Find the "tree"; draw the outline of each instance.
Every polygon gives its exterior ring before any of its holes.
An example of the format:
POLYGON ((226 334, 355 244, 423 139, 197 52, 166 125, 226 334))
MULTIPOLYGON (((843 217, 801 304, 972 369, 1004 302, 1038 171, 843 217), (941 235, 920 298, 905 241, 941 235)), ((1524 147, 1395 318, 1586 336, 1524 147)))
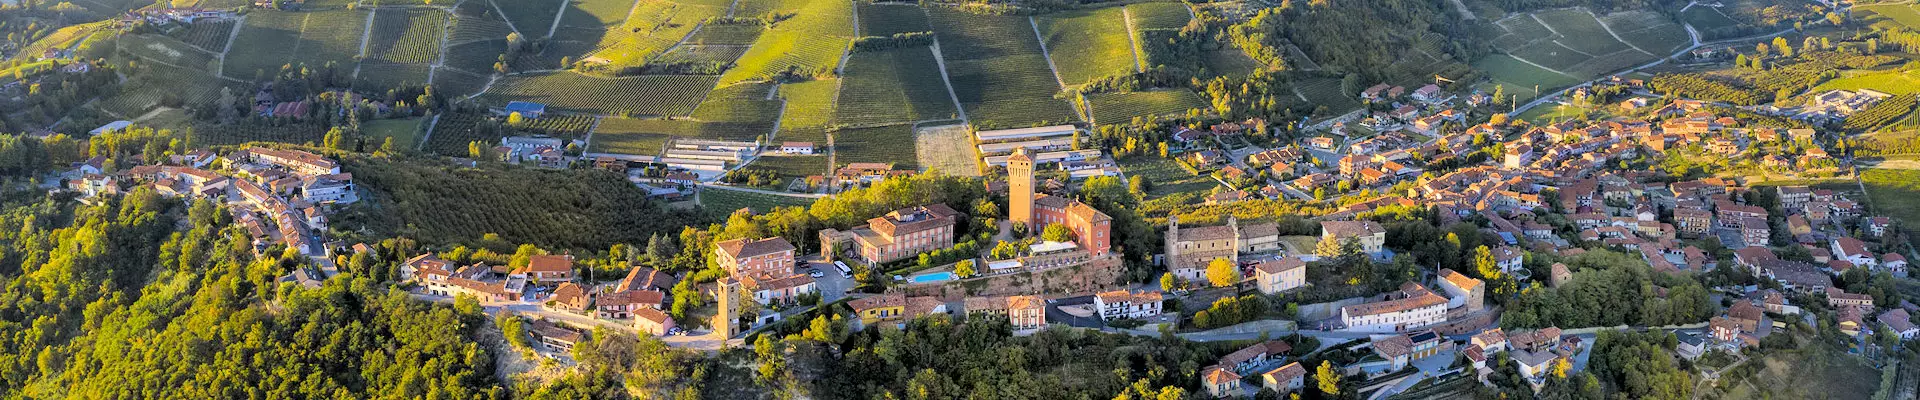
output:
POLYGON ((512 126, 518 127, 524 125, 525 121, 525 117, 521 113, 517 112, 513 112, 507 116, 507 125, 512 126))
POLYGON ((1490 118, 1489 123, 1497 126, 1509 124, 1510 118, 1507 114, 1501 113, 1494 113, 1490 118))
POLYGON ((1772 47, 1778 50, 1782 57, 1793 57, 1793 50, 1785 37, 1781 36, 1779 37, 1775 37, 1772 42, 1772 47))
POLYGON ((965 259, 957 263, 953 272, 958 276, 963 277, 970 277, 975 275, 978 273, 975 269, 975 263, 973 259, 965 259))
POLYGON ((1339 388, 1341 377, 1335 370, 1329 361, 1323 361, 1321 365, 1316 369, 1315 378, 1317 384, 1317 388, 1323 393, 1331 396, 1340 394, 1340 388, 1339 388))
POLYGON ((1486 279, 1494 279, 1500 277, 1502 272, 1497 262, 1491 253, 1489 248, 1483 245, 1474 249, 1474 265, 1481 278, 1486 279))
POLYGON ((503 335, 514 348, 525 350, 531 349, 527 334, 524 320, 520 316, 510 314, 498 319, 498 325, 503 335))
POLYGON ((1344 255, 1342 243, 1335 238, 1324 238, 1316 244, 1314 253, 1323 258, 1335 258, 1344 255))
POLYGON ((1206 272, 1209 282, 1216 287, 1224 287, 1232 285, 1240 281, 1240 272, 1238 267, 1230 258, 1217 258, 1209 263, 1206 272))
POLYGON ((1174 274, 1170 272, 1167 272, 1162 274, 1159 280, 1160 286, 1163 290, 1163 291, 1170 292, 1174 290, 1178 287, 1178 281, 1174 274))
POLYGON ((1046 226, 1043 230, 1041 239, 1050 242, 1068 242, 1073 241, 1073 234, 1071 230, 1062 224, 1054 223, 1046 226))
POLYGON ((395 150, 395 141, 394 137, 389 136, 384 139, 379 151, 384 154, 393 154, 395 150))

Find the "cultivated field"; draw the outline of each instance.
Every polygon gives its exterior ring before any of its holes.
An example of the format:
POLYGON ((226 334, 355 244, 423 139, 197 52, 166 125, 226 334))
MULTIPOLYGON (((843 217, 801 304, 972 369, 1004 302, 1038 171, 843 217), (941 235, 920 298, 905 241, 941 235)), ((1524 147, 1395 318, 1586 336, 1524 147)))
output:
POLYGON ((368 151, 376 149, 389 137, 393 138, 396 148, 410 150, 416 148, 423 132, 424 124, 422 118, 409 118, 405 119, 381 119, 362 123, 362 132, 367 137, 370 144, 368 151))
POLYGON ((783 101, 778 99, 768 99, 766 95, 774 89, 774 84, 740 84, 715 90, 694 110, 691 117, 703 123, 700 132, 691 136, 747 141, 763 138, 772 133, 775 124, 781 118, 783 101))
POLYGON ((1487 71, 1496 82, 1517 86, 1541 85, 1542 89, 1555 88, 1657 60, 1691 43, 1683 28, 1657 13, 1642 11, 1623 12, 1600 17, 1582 8, 1565 8, 1515 14, 1480 28, 1496 35, 1492 43, 1497 50, 1511 56, 1493 55, 1474 62, 1475 67, 1487 71))
POLYGON ((1157 3, 1144 3, 1132 4, 1127 6, 1136 29, 1179 29, 1187 24, 1191 17, 1191 12, 1184 4, 1175 2, 1159 2, 1157 3))
POLYGON ((478 14, 472 15, 460 14, 456 17, 452 28, 447 35, 450 44, 462 43, 480 40, 504 40, 513 30, 507 22, 491 11, 491 7, 477 10, 478 14))
POLYGON ((204 104, 217 99, 221 88, 230 85, 238 87, 238 83, 222 80, 212 74, 206 68, 179 68, 150 62, 138 67, 148 71, 138 78, 130 79, 122 85, 121 94, 103 99, 95 106, 126 118, 132 118, 142 114, 156 106, 165 105, 175 106, 204 104))
POLYGON ((604 78, 563 71, 516 75, 500 78, 481 99, 488 104, 503 104, 508 101, 517 100, 539 102, 558 109, 604 115, 630 113, 634 115, 688 115, 705 92, 715 84, 715 76, 644 76, 624 78, 604 78))
POLYGON ((860 15, 860 36, 889 36, 893 34, 930 31, 925 11, 920 6, 901 4, 885 4, 861 3, 858 10, 860 15))
POLYGON ((204 71, 214 60, 214 55, 199 50, 185 43, 167 36, 155 35, 123 35, 117 41, 119 50, 151 61, 204 71))
POLYGON ((835 144, 835 153, 837 162, 842 165, 858 162, 871 162, 890 163, 899 169, 918 168, 917 145, 912 124, 879 127, 842 129, 831 133, 835 144))
POLYGON ((375 12, 373 28, 368 40, 365 56, 367 60, 375 60, 393 63, 431 64, 439 60, 440 45, 450 18, 447 12, 435 9, 383 9, 375 12))
POLYGON ((412 64, 386 63, 369 60, 362 62, 359 66, 355 87, 363 91, 380 92, 386 89, 404 86, 423 86, 428 84, 432 68, 429 64, 412 64))
POLYGON ((1048 14, 1035 18, 1041 35, 1062 81, 1069 85, 1079 85, 1101 77, 1135 72, 1137 64, 1133 53, 1134 47, 1125 25, 1113 22, 1125 20, 1122 7, 1109 7, 1092 10, 1078 10, 1048 14))
POLYGON ((1884 27, 1899 27, 1909 29, 1920 27, 1920 10, 1917 10, 1915 5, 1906 3, 1894 3, 1892 4, 1869 4, 1853 6, 1853 9, 1858 19, 1869 23, 1877 28, 1884 27))
POLYGON ((507 49, 507 41, 503 39, 476 41, 450 46, 446 49, 447 55, 442 65, 445 67, 459 69, 466 72, 485 75, 493 73, 495 65, 507 49))
POLYGON ((835 111, 835 101, 838 96, 839 80, 815 80, 804 82, 780 85, 779 96, 785 100, 786 107, 781 117, 782 141, 787 130, 824 127, 830 123, 835 111))
POLYGON ((1073 109, 1067 102, 1052 97, 1060 88, 1032 31, 1032 26, 1025 17, 977 15, 937 8, 929 10, 933 27, 940 40, 941 48, 954 91, 969 117, 978 126, 1003 127, 1065 122, 1075 120, 1073 109))
POLYGON ((919 129, 915 137, 915 148, 919 164, 928 170, 939 171, 943 174, 961 176, 980 176, 980 170, 978 160, 970 138, 971 133, 966 125, 925 126, 919 129))
POLYGON ((216 53, 224 51, 231 37, 232 30, 238 25, 235 21, 212 21, 193 24, 187 28, 172 34, 177 38, 184 42, 198 47, 203 50, 216 53))
POLYGON ((1728 16, 1715 7, 1695 5, 1681 14, 1682 18, 1689 24, 1702 31, 1707 31, 1720 28, 1736 26, 1739 22, 1728 16))
POLYGON ((764 24, 746 24, 706 24, 693 34, 688 43, 699 45, 731 45, 748 46, 754 43, 765 30, 764 24))
POLYGON ((1148 195, 1156 197, 1177 193, 1203 193, 1218 184, 1207 177, 1196 175, 1185 170, 1174 161, 1169 159, 1147 156, 1138 156, 1119 161, 1121 168, 1129 176, 1140 176, 1149 183, 1148 195))
POLYGON ((643 120, 623 118, 606 118, 601 120, 594 132, 586 152, 641 155, 659 155, 666 143, 671 139, 671 135, 663 132, 659 124, 652 122, 658 120, 643 120))
POLYGON ((950 118, 956 114, 952 98, 939 73, 938 66, 929 48, 919 47, 876 52, 853 53, 846 68, 835 109, 835 123, 857 125, 915 121, 927 119, 950 118))
POLYGON ((1130 122, 1134 117, 1162 116, 1184 114, 1190 109, 1208 109, 1206 102, 1190 90, 1181 89, 1159 91, 1087 95, 1088 101, 1091 105, 1095 123, 1108 124, 1122 124, 1130 122))
POLYGON ((1305 79, 1294 85, 1307 102, 1316 106, 1326 106, 1330 113, 1337 114, 1360 108, 1364 105, 1356 97, 1358 93, 1344 93, 1341 89, 1340 80, 1332 78, 1305 79))
POLYGON ((723 217, 740 209, 749 209, 757 213, 770 211, 773 207, 804 207, 812 204, 814 199, 802 197, 786 196, 733 190, 702 188, 698 195, 701 205, 707 210, 717 216, 723 217))
POLYGON ((436 92, 451 96, 467 96, 477 93, 489 81, 489 76, 473 74, 445 68, 441 68, 434 74, 433 87, 436 92))
MULTIPOLYGON (((443 115, 428 138, 424 149, 429 152, 450 156, 465 157, 469 155, 469 142, 478 141, 496 147, 501 138, 509 134, 508 130, 498 129, 490 115, 483 113, 450 113, 443 115)), ((521 132, 511 134, 541 134, 567 138, 577 138, 585 135, 594 122, 594 117, 575 115, 554 115, 550 114, 513 130, 521 132)))
POLYGON ((364 10, 341 10, 295 12, 266 11, 249 13, 226 58, 222 74, 231 77, 252 78, 256 71, 274 72, 284 65, 302 63, 316 68, 333 61, 344 68, 350 67, 359 51, 369 12, 364 10))
POLYGON ((516 29, 529 38, 539 38, 546 37, 547 32, 560 12, 568 4, 568 0, 500 0, 492 2, 516 29))
MULTIPOLYGON (((756 168, 772 170, 785 177, 804 177, 812 175, 821 175, 829 173, 826 155, 794 155, 766 154, 753 161, 749 166, 756 168)), ((786 187, 782 183, 781 188, 786 187)))
POLYGON ((792 17, 780 22, 759 36, 752 46, 736 63, 736 67, 722 75, 721 82, 727 84, 752 80, 768 79, 783 73, 794 73, 805 76, 815 76, 827 74, 835 68, 850 45, 853 33, 852 18, 852 2, 841 0, 809 0, 797 8, 785 11, 795 13, 792 17))
POLYGON ((249 142, 318 143, 323 139, 326 131, 315 124, 292 124, 281 126, 270 126, 243 124, 210 124, 195 127, 191 135, 194 145, 211 146, 243 144, 249 142))
POLYGON ((1848 90, 1871 89, 1895 95, 1920 93, 1920 79, 1908 73, 1895 70, 1852 70, 1843 72, 1841 77, 1829 80, 1808 91, 1808 93, 1819 93, 1831 90, 1848 90))

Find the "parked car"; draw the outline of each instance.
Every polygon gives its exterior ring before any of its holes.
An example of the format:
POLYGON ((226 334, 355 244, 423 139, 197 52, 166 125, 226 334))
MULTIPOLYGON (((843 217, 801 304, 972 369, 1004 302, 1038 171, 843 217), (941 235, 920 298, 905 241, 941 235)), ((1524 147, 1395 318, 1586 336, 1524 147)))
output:
POLYGON ((809 271, 809 275, 814 278, 819 278, 824 277, 825 274, 819 269, 812 269, 809 271))

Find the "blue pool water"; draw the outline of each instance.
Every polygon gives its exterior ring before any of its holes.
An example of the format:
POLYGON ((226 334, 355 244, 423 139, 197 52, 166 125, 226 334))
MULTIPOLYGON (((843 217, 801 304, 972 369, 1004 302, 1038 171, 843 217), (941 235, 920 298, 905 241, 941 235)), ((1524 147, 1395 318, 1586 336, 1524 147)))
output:
POLYGON ((952 272, 940 272, 913 276, 909 278, 909 281, 916 284, 941 282, 953 280, 958 277, 952 272))

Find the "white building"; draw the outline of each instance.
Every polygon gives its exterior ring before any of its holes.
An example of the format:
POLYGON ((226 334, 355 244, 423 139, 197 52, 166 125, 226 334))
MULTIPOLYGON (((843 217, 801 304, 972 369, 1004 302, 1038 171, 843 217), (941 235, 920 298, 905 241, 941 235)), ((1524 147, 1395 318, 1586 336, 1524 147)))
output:
POLYGON ((1407 329, 1440 323, 1446 321, 1447 300, 1418 284, 1410 282, 1402 285, 1399 291, 1388 293, 1378 300, 1373 302, 1346 306, 1340 309, 1341 318, 1346 330, 1366 332, 1395 332, 1407 329))
POLYGON ((1275 294, 1303 286, 1305 282, 1306 263, 1301 259, 1294 257, 1286 257, 1278 259, 1262 262, 1255 267, 1255 277, 1258 290, 1266 294, 1275 294))
POLYGON ((1123 289, 1096 294, 1094 301, 1095 307, 1103 320, 1110 320, 1127 318, 1136 319, 1150 318, 1161 314, 1162 293, 1149 291, 1129 292, 1123 289))

